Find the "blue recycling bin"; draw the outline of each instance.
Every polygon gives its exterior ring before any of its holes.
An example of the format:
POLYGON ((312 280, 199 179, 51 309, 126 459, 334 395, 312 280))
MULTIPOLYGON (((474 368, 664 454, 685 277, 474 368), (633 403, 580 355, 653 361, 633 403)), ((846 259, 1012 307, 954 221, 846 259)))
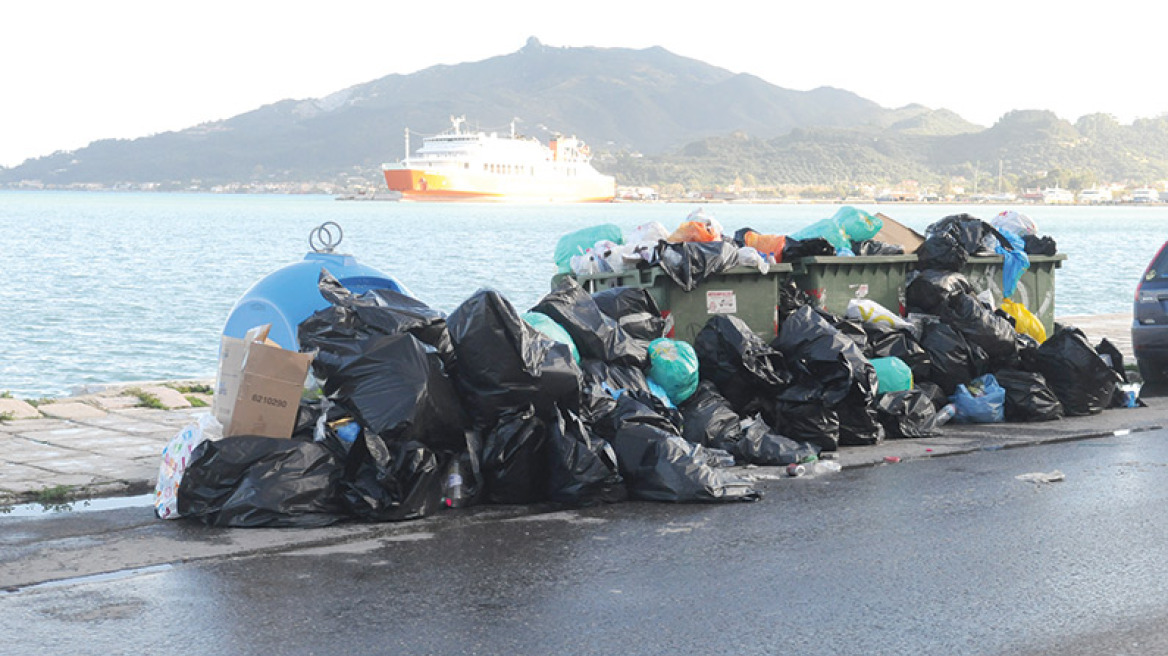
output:
POLYGON ((248 330, 258 325, 271 324, 269 338, 285 349, 299 350, 297 328, 300 323, 317 311, 329 307, 330 303, 319 293, 318 282, 322 269, 327 269, 329 273, 354 294, 361 294, 373 289, 389 289, 412 296, 404 286, 390 276, 360 263, 351 255, 321 252, 308 252, 304 259, 277 270, 258 281, 242 295, 231 311, 223 330, 223 336, 243 338, 248 330))

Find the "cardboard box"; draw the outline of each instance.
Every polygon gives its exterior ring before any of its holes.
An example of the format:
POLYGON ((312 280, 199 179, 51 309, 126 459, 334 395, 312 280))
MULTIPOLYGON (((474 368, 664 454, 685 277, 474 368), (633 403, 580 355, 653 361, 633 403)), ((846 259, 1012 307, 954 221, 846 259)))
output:
POLYGON ((881 213, 875 214, 883 221, 883 228, 872 238, 885 243, 903 246, 905 254, 915 253, 925 240, 925 237, 912 229, 900 223, 881 213))
POLYGON ((283 349, 266 338, 268 326, 254 328, 242 339, 224 336, 221 343, 219 371, 212 410, 224 428, 223 436, 250 435, 287 438, 291 436, 312 355, 283 349))

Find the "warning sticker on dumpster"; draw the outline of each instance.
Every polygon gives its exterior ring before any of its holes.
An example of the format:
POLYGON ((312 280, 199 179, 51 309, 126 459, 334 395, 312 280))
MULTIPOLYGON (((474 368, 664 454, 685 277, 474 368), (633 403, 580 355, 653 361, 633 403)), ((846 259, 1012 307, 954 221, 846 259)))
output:
POLYGON ((725 291, 707 291, 707 314, 733 314, 737 313, 737 309, 735 292, 727 290, 725 291))

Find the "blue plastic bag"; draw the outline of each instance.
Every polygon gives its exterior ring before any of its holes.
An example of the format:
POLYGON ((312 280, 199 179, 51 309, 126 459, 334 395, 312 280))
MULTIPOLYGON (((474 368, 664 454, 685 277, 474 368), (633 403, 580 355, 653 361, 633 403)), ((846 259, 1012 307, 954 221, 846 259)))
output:
POLYGON ((1023 272, 1030 267, 1029 258, 1025 251, 1025 244, 1021 237, 1007 230, 999 231, 1010 243, 1013 249, 1009 250, 1005 248, 999 243, 995 248, 996 252, 1003 255, 1003 298, 1011 297, 1023 272))
POLYGON ((992 374, 986 374, 971 381, 968 385, 958 384, 955 393, 950 399, 956 410, 953 421, 957 423, 997 423, 1004 422, 1005 390, 992 374))

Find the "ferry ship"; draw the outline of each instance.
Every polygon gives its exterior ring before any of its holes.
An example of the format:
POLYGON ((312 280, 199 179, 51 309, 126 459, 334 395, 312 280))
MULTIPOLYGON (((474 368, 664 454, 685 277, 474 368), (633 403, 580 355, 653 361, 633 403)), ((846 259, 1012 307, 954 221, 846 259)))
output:
POLYGON ((516 136, 513 121, 509 136, 463 131, 464 117, 451 117, 451 132, 424 138, 422 147, 410 157, 409 130, 406 130, 406 158, 396 163, 384 163, 382 168, 389 190, 400 193, 403 201, 486 201, 509 202, 611 202, 616 190, 614 177, 599 173, 593 168, 588 147, 575 137, 557 137, 545 145, 537 139, 516 136))

